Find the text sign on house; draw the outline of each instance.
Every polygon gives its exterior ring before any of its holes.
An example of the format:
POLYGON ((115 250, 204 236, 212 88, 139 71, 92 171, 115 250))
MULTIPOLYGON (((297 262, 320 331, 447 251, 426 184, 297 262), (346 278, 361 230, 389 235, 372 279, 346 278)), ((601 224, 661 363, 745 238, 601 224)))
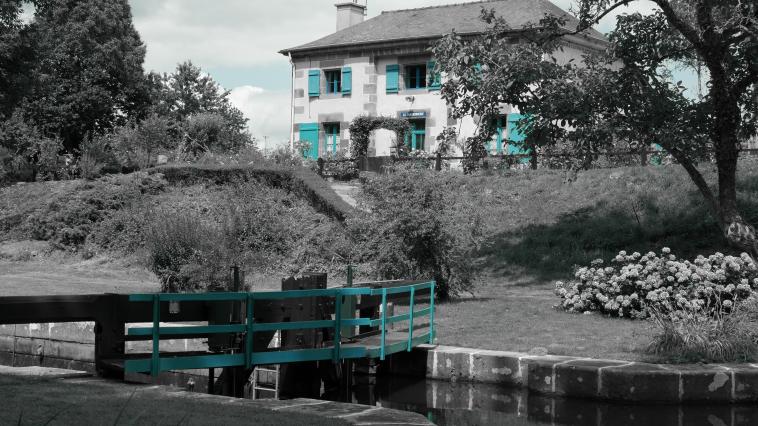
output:
POLYGON ((400 113, 400 118, 426 118, 427 113, 425 112, 427 111, 403 111, 401 112, 400 113))

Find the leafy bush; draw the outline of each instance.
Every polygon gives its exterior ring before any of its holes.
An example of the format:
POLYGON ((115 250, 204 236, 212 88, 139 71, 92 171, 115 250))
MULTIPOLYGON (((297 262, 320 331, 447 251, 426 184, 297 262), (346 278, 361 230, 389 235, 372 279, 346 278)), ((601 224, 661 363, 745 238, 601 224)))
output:
POLYGON ((101 176, 104 170, 108 167, 113 167, 115 160, 113 155, 101 141, 96 140, 83 141, 80 147, 80 156, 77 162, 78 174, 81 178, 88 179, 94 179, 101 176))
POLYGON ((717 253, 708 257, 699 256, 692 262, 679 260, 665 247, 659 255, 652 252, 642 255, 636 252, 630 255, 623 251, 613 259, 610 266, 603 267, 602 259, 594 260, 590 267, 583 267, 576 270, 575 275, 576 280, 565 285, 561 282, 556 283, 556 294, 563 299, 559 307, 570 312, 600 312, 613 316, 636 318, 647 318, 650 314, 650 307, 664 313, 680 311, 691 312, 701 312, 707 315, 714 315, 722 308, 728 312, 736 302, 748 298, 758 287, 758 266, 747 253, 737 257, 717 253))
POLYGON ((331 271, 345 267, 348 242, 341 226, 322 215, 315 213, 308 203, 292 193, 270 187, 262 183, 235 178, 221 185, 207 187, 210 183, 175 188, 168 200, 163 200, 160 209, 151 213, 146 228, 143 232, 149 267, 160 277, 165 290, 182 291, 224 287, 228 282, 228 267, 234 264, 245 265, 248 271, 298 273, 310 270, 331 271))
POLYGON ((175 149, 177 145, 176 130, 168 118, 154 115, 138 123, 131 123, 116 129, 112 134, 104 135, 102 145, 109 145, 112 149, 115 156, 122 166, 131 170, 140 170, 155 165, 159 154, 164 154, 175 149))
POLYGON ((700 310, 690 309, 671 311, 665 311, 652 306, 649 310, 657 331, 648 346, 648 352, 674 362, 746 362, 755 361, 758 356, 758 296, 754 295, 731 305, 716 299, 709 315, 700 310))
MULTIPOLYGON (((334 156, 329 156, 324 162, 322 177, 330 177, 339 180, 349 180, 358 178, 359 174, 359 170, 356 161, 348 158, 341 154, 334 156)), ((318 172, 318 163, 314 161, 311 168, 314 172, 318 172)))
POLYGON ((227 119, 220 113, 204 112, 190 116, 183 125, 183 140, 180 149, 182 154, 191 158, 196 158, 206 152, 220 152, 225 153, 234 152, 252 143, 250 135, 233 127, 227 119))
POLYGON ((127 176, 109 176, 96 181, 81 183, 73 193, 63 195, 52 200, 45 207, 30 214, 23 227, 31 238, 50 242, 52 246, 60 249, 77 250, 82 246, 98 224, 119 210, 139 200, 142 194, 160 192, 166 183, 160 175, 149 175, 145 173, 137 173, 127 176))
POLYGON ((370 264, 374 273, 381 279, 436 279, 440 298, 471 290, 478 273, 473 254, 479 243, 482 220, 477 211, 460 200, 451 189, 455 177, 410 167, 397 166, 393 173, 369 178, 364 181, 363 212, 347 221, 354 239, 358 242, 361 260, 370 264))
POLYGON ((174 292, 220 288, 224 287, 224 271, 229 265, 224 262, 225 256, 222 232, 202 221, 196 213, 189 211, 178 211, 158 210, 152 214, 146 234, 146 247, 148 251, 148 263, 152 271, 161 279, 162 291, 174 292))

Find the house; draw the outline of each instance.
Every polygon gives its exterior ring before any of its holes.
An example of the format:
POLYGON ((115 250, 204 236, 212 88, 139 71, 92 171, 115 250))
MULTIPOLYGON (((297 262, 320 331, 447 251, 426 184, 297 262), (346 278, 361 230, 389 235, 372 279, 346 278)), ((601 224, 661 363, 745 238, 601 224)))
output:
MULTIPOLYGON (((446 126, 456 126, 462 137, 474 135, 477 121, 472 117, 457 122, 449 117, 447 104, 440 96, 440 76, 431 74, 434 67, 430 49, 436 41, 453 30, 462 35, 475 35, 486 30, 486 25, 480 18, 482 8, 493 9, 517 32, 529 23, 536 23, 547 14, 567 17, 567 27, 575 26, 577 20, 547 0, 494 0, 383 12, 374 18, 363 20, 368 6, 353 1, 336 4, 337 25, 336 32, 315 41, 281 51, 292 63, 291 141, 305 142, 310 147, 305 156, 312 158, 324 157, 348 150, 349 144, 349 124, 358 115, 385 116, 409 119, 412 129, 405 142, 413 150, 433 151, 436 144, 435 138, 446 126)), ((593 30, 565 37, 563 49, 554 53, 557 61, 580 60, 584 53, 604 48, 607 42, 599 32, 593 30)), ((514 124, 520 117, 514 108, 504 105, 498 124, 497 140, 490 146, 494 152, 512 151, 507 142, 522 139, 514 124)), ((394 134, 387 130, 377 130, 372 137, 368 156, 386 156, 392 154, 394 134)))

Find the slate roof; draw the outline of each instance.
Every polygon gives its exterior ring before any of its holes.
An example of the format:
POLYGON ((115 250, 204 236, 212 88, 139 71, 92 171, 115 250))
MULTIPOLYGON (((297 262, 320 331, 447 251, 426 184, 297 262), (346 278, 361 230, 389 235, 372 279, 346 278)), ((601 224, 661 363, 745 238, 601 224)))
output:
MULTIPOLYGON (((281 51, 284 54, 330 47, 386 42, 400 40, 435 38, 440 37, 454 30, 460 34, 476 34, 486 30, 486 24, 479 18, 482 8, 495 10, 497 16, 504 17, 508 25, 515 30, 522 29, 527 22, 536 24, 547 14, 567 17, 566 29, 575 29, 577 22, 575 18, 548 0, 488 0, 484 1, 390 11, 385 11, 375 17, 309 43, 281 51)), ((592 28, 584 34, 597 40, 606 41, 605 36, 592 28)))

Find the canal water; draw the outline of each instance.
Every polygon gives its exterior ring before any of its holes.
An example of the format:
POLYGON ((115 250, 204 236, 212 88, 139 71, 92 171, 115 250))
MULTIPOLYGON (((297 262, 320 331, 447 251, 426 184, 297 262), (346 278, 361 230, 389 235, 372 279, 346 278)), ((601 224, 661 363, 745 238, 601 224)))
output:
POLYGON ((713 405, 703 404, 681 405, 637 405, 613 403, 591 400, 547 397, 522 390, 486 384, 455 383, 397 377, 390 378, 363 376, 355 376, 356 383, 348 394, 330 399, 421 413, 436 424, 444 426, 512 425, 631 426, 691 426, 719 426, 758 425, 758 404, 744 405, 713 405))

